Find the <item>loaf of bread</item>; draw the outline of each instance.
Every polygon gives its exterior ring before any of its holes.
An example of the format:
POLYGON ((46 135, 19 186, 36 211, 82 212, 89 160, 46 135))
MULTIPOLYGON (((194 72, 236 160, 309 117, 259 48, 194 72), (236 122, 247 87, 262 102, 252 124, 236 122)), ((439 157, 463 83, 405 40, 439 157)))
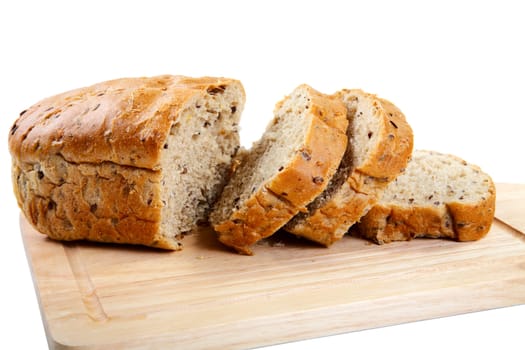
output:
POLYGON ((180 249, 183 234, 192 230, 200 220, 206 220, 210 207, 222 189, 231 165, 231 160, 239 147, 238 122, 246 98, 240 81, 222 78, 190 78, 179 76, 159 76, 150 78, 135 78, 114 80, 79 89, 48 98, 23 111, 10 130, 9 146, 12 157, 12 176, 15 194, 22 211, 34 227, 51 238, 59 240, 89 240, 93 241, 138 244, 168 249, 180 249))
POLYGON ((9 133, 9 147, 12 157, 12 177, 15 195, 22 212, 37 230, 56 240, 82 240, 143 245, 174 250, 182 249, 181 239, 201 222, 210 221, 221 242, 243 254, 252 254, 251 245, 281 229, 327 246, 342 238, 348 230, 379 243, 423 237, 446 238, 462 241, 478 240, 488 233, 494 216, 495 187, 490 177, 478 168, 454 156, 428 151, 414 151, 412 161, 413 133, 402 112, 390 102, 359 90, 343 90, 330 97, 302 84, 275 106, 274 116, 260 140, 249 150, 239 150, 238 122, 246 99, 240 81, 225 78, 166 76, 118 79, 71 91, 45 99, 20 113, 9 133))
POLYGON ((221 242, 244 254, 251 254, 250 246, 262 238, 270 236, 292 218, 325 189, 339 165, 347 144, 346 132, 347 128, 346 109, 339 98, 324 95, 305 85, 301 85, 276 106, 273 118, 262 137, 239 161, 239 165, 211 213, 210 220, 221 242))
POLYGON ((359 90, 341 90, 336 95, 346 106, 349 125, 347 130, 348 144, 340 166, 326 190, 309 205, 307 211, 298 214, 284 227, 287 231, 327 246, 342 238, 349 228, 363 216, 378 200, 388 184, 405 169, 413 148, 413 133, 402 112, 390 102, 359 90))
POLYGON ((418 237, 445 238, 461 241, 477 240, 485 236, 489 230, 494 217, 496 196, 495 187, 490 177, 479 168, 455 156, 429 151, 415 151, 412 159, 405 172, 389 185, 382 198, 361 220, 357 227, 359 234, 380 244, 395 241, 409 240, 418 237))

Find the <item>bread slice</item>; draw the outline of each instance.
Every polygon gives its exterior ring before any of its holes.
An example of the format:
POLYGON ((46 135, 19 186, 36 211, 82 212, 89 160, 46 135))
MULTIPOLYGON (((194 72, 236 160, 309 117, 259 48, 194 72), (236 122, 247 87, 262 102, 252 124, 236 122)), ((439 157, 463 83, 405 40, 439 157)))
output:
POLYGON ((405 172, 389 185, 380 202, 373 207, 357 226, 359 234, 380 244, 395 241, 404 241, 419 237, 446 238, 462 241, 470 241, 477 240, 485 236, 489 230, 494 217, 496 192, 492 179, 478 167, 452 155, 446 155, 430 151, 415 151, 412 159, 405 172))
POLYGON ((211 214, 210 219, 220 241, 244 254, 252 254, 250 246, 259 240, 274 233, 325 189, 336 170, 346 147, 347 139, 345 133, 347 128, 346 109, 338 98, 324 95, 305 85, 301 85, 276 106, 273 119, 268 126, 262 138, 254 144, 251 150, 243 156, 237 169, 230 180, 211 214))
POLYGON ((50 97, 22 112, 12 128, 9 137, 9 145, 12 156, 12 174, 15 193, 20 207, 33 226, 53 239, 64 240, 81 240, 139 244, 169 249, 180 249, 183 234, 193 229, 199 220, 206 220, 210 207, 222 189, 231 161, 239 146, 238 123, 245 99, 244 89, 239 81, 223 78, 191 78, 179 76, 160 76, 149 78, 134 78, 113 80, 50 97))
POLYGON ((404 170, 411 155, 413 144, 413 133, 402 112, 390 102, 359 90, 341 90, 335 96, 346 104, 349 124, 347 131, 348 145, 338 170, 325 191, 308 206, 308 210, 297 215, 285 226, 285 230, 327 246, 342 238, 349 228, 363 216, 378 200, 388 184, 404 170))

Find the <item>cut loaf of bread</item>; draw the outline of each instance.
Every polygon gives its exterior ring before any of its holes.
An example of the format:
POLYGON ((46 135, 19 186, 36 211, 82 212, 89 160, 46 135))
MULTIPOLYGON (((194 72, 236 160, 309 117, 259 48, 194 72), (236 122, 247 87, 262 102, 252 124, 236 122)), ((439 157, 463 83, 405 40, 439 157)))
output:
POLYGON ((9 145, 12 156, 12 179, 19 206, 34 227, 51 238, 59 240, 84 240, 137 244, 169 249, 180 249, 182 235, 193 229, 200 220, 206 220, 210 207, 222 189, 234 155, 239 147, 238 121, 246 99, 243 88, 239 81, 222 78, 190 78, 179 76, 157 76, 159 77, 119 79, 68 92, 43 100, 22 113, 10 130, 9 145))
POLYGON ((276 105, 274 116, 261 139, 253 145, 252 149, 241 157, 237 168, 211 213, 210 220, 221 242, 244 254, 252 254, 250 246, 259 240, 273 234, 324 190, 338 167, 347 144, 347 138, 345 134, 347 128, 346 109, 340 99, 322 94, 306 85, 301 85, 282 101, 276 105))
POLYGON ((346 105, 349 125, 347 131, 348 145, 339 168, 325 191, 310 204, 307 211, 298 214, 284 227, 287 231, 327 246, 342 238, 349 228, 363 216, 378 200, 388 184, 404 170, 411 155, 413 144, 413 133, 402 112, 390 102, 359 90, 341 90, 335 96, 346 105))
POLYGON ((482 172, 480 168, 452 155, 446 155, 430 151, 415 151, 412 159, 405 172, 389 185, 380 202, 373 207, 357 226, 359 234, 380 244, 395 241, 410 240, 417 237, 446 238, 462 241, 478 240, 486 235, 490 228, 494 217, 496 192, 490 176, 482 172))

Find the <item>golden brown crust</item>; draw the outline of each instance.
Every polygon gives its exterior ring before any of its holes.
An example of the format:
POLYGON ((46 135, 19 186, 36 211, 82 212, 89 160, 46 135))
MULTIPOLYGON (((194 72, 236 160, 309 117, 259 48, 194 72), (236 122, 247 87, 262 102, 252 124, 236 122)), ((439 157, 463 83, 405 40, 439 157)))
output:
MULTIPOLYGON (((489 232, 495 213, 496 190, 493 181, 488 177, 489 187, 486 194, 478 203, 468 203, 456 201, 446 203, 442 206, 431 206, 417 205, 409 206, 377 204, 361 219, 356 228, 356 233, 379 244, 388 243, 395 241, 405 241, 420 237, 453 239, 459 241, 473 241, 481 239, 489 232)), ((452 155, 447 156, 460 162, 465 162, 461 159, 452 155)), ((477 166, 471 165, 470 166, 481 171, 477 166)))
POLYGON ((346 147, 347 139, 345 133, 347 125, 346 114, 346 109, 339 99, 322 94, 308 87, 311 100, 310 112, 314 117, 305 137, 304 143, 287 165, 247 200, 246 205, 236 211, 224 222, 214 224, 214 229, 218 232, 220 241, 241 253, 251 255, 250 245, 265 237, 270 236, 301 210, 305 210, 305 206, 324 190, 337 168, 346 147))
POLYGON ((467 205, 463 203, 454 202, 448 204, 448 209, 453 219, 454 224, 453 226, 456 233, 455 239, 459 241, 471 241, 483 238, 489 231, 494 217, 495 211, 496 191, 494 183, 491 180, 488 196, 480 202, 475 204, 467 205))
POLYGON ((56 240, 76 240, 83 239, 95 241, 138 244, 168 249, 180 249, 180 243, 175 239, 169 239, 159 233, 162 206, 160 191, 161 168, 159 170, 161 151, 173 122, 177 119, 181 111, 194 99, 230 84, 237 84, 242 92, 242 86, 238 81, 222 78, 191 78, 167 75, 150 78, 132 78, 109 81, 57 95, 43 100, 22 113, 11 129, 9 137, 9 146, 13 159, 12 179, 19 206, 32 224, 41 232, 56 240))
POLYGON ((446 211, 430 207, 422 207, 417 209, 405 207, 376 205, 363 217, 357 225, 357 229, 360 235, 379 244, 388 243, 394 241, 403 241, 422 236, 436 238, 440 237, 445 238, 454 238, 455 234, 453 228, 452 220, 446 211))
POLYGON ((379 143, 379 146, 369 159, 368 163, 364 164, 359 169, 362 173, 380 179, 384 179, 390 181, 397 177, 406 167, 412 153, 413 147, 413 132, 404 115, 396 106, 386 99, 378 98, 379 101, 373 104, 382 112, 384 126, 381 139, 385 141, 379 143))
POLYGON ((9 137, 9 146, 12 156, 23 162, 34 163, 46 158, 51 154, 61 154, 68 162, 79 163, 100 163, 105 161, 147 169, 158 169, 160 162, 160 152, 169 132, 172 123, 187 102, 198 95, 203 95, 210 90, 235 81, 223 78, 191 78, 180 76, 165 75, 151 78, 127 78, 108 81, 57 95, 43 100, 23 112, 12 127, 9 137))
POLYGON ((358 223, 357 228, 360 235, 379 244, 389 243, 395 241, 405 241, 420 237, 453 239, 459 241, 474 241, 483 238, 489 231, 494 217, 495 205, 495 188, 492 183, 488 198, 475 205, 455 202, 446 204, 446 209, 442 210, 437 208, 427 207, 409 207, 376 205, 358 223))
POLYGON ((342 238, 350 226, 359 220, 371 206, 375 204, 388 184, 392 180, 404 170, 411 155, 413 144, 413 133, 402 112, 390 102, 359 90, 342 90, 335 95, 342 100, 344 94, 354 94, 362 98, 372 98, 376 116, 381 120, 381 133, 377 147, 366 162, 360 166, 351 170, 344 184, 320 207, 309 211, 308 215, 300 215, 287 225, 285 229, 290 232, 327 246, 342 238))
POLYGON ((157 234, 159 227, 161 206, 159 189, 160 173, 155 171, 125 167, 109 163, 97 164, 71 164, 59 156, 55 155, 36 164, 21 163, 14 159, 12 175, 15 193, 20 207, 31 224, 39 231, 56 240, 89 240, 93 241, 140 244, 169 249, 179 249, 179 245, 165 239, 157 234))
POLYGON ((282 223, 287 221, 293 216, 296 211, 295 207, 271 193, 263 187, 251 196, 243 207, 233 213, 229 219, 221 223, 214 225, 215 231, 219 233, 219 240, 226 245, 234 248, 240 253, 247 255, 253 255, 250 246, 261 239, 270 235, 279 229, 282 225, 282 223))
MULTIPOLYGON (((298 150, 293 158, 288 165, 266 184, 267 189, 300 210, 305 210, 305 206, 315 198, 327 185, 337 168, 342 155, 345 149, 347 140, 341 129, 339 129, 329 126, 319 118, 313 118, 306 136, 304 146, 298 150)), ((333 108, 337 113, 330 116, 331 112, 324 112, 331 118, 337 119, 344 114, 344 110, 333 108)))

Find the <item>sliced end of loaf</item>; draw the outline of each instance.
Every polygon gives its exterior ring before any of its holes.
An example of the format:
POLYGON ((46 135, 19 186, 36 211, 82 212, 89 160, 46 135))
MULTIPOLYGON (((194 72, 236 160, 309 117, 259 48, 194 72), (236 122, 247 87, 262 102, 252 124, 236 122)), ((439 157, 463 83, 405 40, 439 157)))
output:
POLYGON ((158 238, 160 245, 167 245, 172 249, 179 249, 182 235, 194 229, 198 223, 205 221, 212 205, 223 188, 234 156, 239 147, 238 124, 244 104, 244 92, 240 83, 232 83, 209 87, 205 93, 197 95, 185 104, 174 121, 163 147, 161 159, 161 220, 158 238))
POLYGON ((276 106, 274 119, 269 124, 263 136, 243 158, 241 163, 223 192, 212 213, 210 219, 219 236, 220 241, 244 254, 252 254, 249 246, 275 232, 326 188, 340 161, 346 145, 345 131, 347 126, 344 106, 336 99, 322 94, 305 85, 301 85, 276 106))
POLYGON ((327 246, 340 239, 347 231, 379 198, 388 183, 404 170, 411 154, 413 142, 412 131, 400 110, 389 102, 359 90, 343 90, 335 95, 343 101, 347 109, 347 118, 349 122, 347 131, 348 145, 339 168, 325 191, 310 204, 307 212, 298 214, 284 227, 288 231, 327 246))
POLYGON ((478 167, 454 156, 431 151, 415 151, 412 159, 405 172, 389 185, 379 203, 363 218, 358 226, 359 233, 365 237, 380 243, 403 240, 408 240, 419 237, 448 238, 460 241, 470 241, 480 239, 488 233, 494 216, 495 204, 495 187, 491 178, 478 167))
POLYGON ((237 125, 244 103, 244 91, 240 82, 231 79, 207 77, 197 78, 165 75, 154 77, 116 79, 56 95, 43 100, 21 113, 10 132, 9 147, 13 157, 12 172, 14 191, 21 209, 34 227, 51 238, 59 240, 83 240, 144 245, 170 249, 181 249, 180 237, 206 216, 207 211, 221 189, 231 160, 239 144, 237 125))

